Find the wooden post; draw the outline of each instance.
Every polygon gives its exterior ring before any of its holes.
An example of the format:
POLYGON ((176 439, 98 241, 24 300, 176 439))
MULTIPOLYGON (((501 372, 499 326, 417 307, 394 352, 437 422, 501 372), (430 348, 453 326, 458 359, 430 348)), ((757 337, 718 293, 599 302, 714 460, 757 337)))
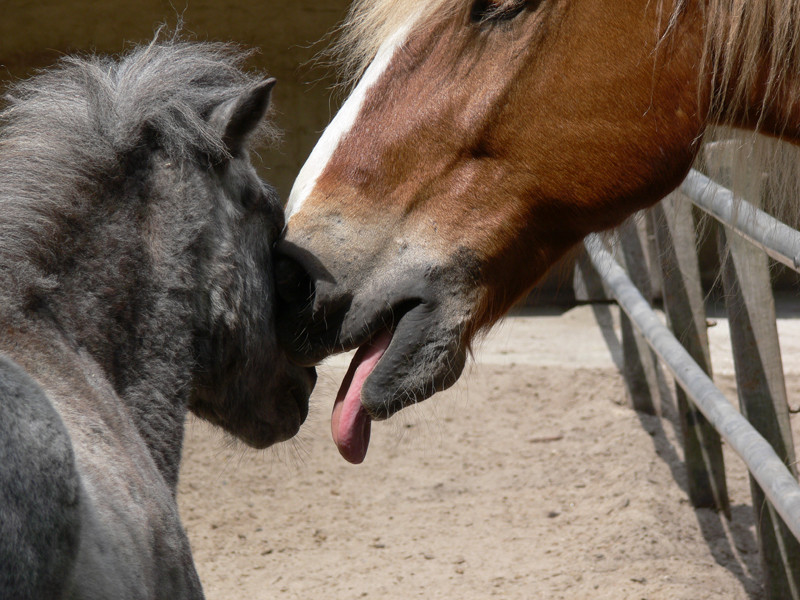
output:
MULTIPOLYGON (((704 306, 696 248, 695 232, 690 201, 673 194, 653 208, 656 227, 656 238, 661 262, 664 305, 669 325, 673 333, 703 370, 711 376, 711 366, 704 306)), ((720 437, 702 414, 687 398, 683 390, 676 385, 676 396, 688 476, 689 496, 694 506, 712 508, 724 512, 730 519, 730 509, 720 437)))
MULTIPOLYGON (((725 226, 718 226, 718 244, 733 351, 740 410, 757 431, 768 441, 796 478, 795 455, 788 415, 788 408, 767 255, 725 226)), ((771 600, 800 599, 800 545, 766 499, 762 490, 751 476, 750 485, 767 596, 771 600)), ((706 161, 716 181, 732 188, 742 197, 757 207, 762 205, 762 173, 751 167, 740 142, 723 141, 705 148, 706 161)))
POLYGON ((656 222, 654 212, 648 209, 645 213, 645 219, 643 235, 646 240, 646 250, 650 274, 651 290, 652 296, 650 299, 651 305, 657 300, 663 300, 663 288, 661 268, 656 236, 656 222))
MULTIPOLYGON (((654 400, 658 388, 656 359, 644 338, 636 331, 625 313, 620 309, 620 320, 623 356, 624 376, 634 409, 645 414, 656 414, 654 400)), ((648 300, 652 300, 652 294, 649 271, 644 251, 635 222, 629 219, 620 229, 620 239, 622 250, 622 263, 632 281, 642 295, 648 300)))
MULTIPOLYGON (((727 310, 730 326, 738 393, 741 412, 771 445, 796 477, 795 454, 789 421, 788 407, 776 323, 776 317, 766 254, 726 227, 719 226, 718 235, 727 310)), ((751 477, 750 482, 767 595, 771 600, 800 599, 800 545, 766 499, 762 490, 751 477)))
MULTIPOLYGON (((633 328, 627 316, 620 310, 621 344, 623 355, 622 374, 634 409, 647 414, 655 414, 653 399, 654 390, 658 390, 658 382, 656 372, 656 360, 649 346, 639 333, 633 328)), ((614 297, 607 288, 600 273, 598 273, 586 253, 582 252, 576 262, 573 280, 576 299, 590 302, 609 301, 614 297)), ((635 225, 631 222, 624 225, 621 232, 623 262, 638 289, 645 297, 649 296, 649 276, 642 252, 635 225)))

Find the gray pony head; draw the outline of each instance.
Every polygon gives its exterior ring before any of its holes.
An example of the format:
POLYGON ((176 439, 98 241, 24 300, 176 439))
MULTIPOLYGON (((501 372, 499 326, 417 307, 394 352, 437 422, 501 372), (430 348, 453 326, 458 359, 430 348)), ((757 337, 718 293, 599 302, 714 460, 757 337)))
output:
POLYGON ((305 417, 315 374, 291 364, 275 341, 272 246, 285 221, 275 190, 259 179, 249 161, 248 144, 269 130, 264 119, 274 81, 243 72, 240 65, 246 56, 228 44, 190 43, 173 39, 138 48, 116 60, 104 57, 66 58, 58 66, 12 88, 0 118, 0 325, 37 319, 92 356, 141 420, 145 437, 162 438, 164 426, 156 415, 188 408, 257 448, 294 436, 305 417))

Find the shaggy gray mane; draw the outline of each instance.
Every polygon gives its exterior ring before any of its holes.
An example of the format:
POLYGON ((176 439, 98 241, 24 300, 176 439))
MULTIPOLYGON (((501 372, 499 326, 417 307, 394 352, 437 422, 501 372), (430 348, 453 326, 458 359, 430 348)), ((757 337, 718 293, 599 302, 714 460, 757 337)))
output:
MULTIPOLYGON (((260 73, 244 73, 241 65, 250 54, 231 44, 186 41, 173 37, 133 49, 119 57, 96 56, 63 58, 58 64, 12 86, 5 96, 6 105, 0 112, 0 285, 4 290, 0 298, 18 286, 50 287, 43 277, 42 262, 59 249, 59 233, 64 223, 87 218, 92 204, 109 195, 107 191, 127 178, 137 149, 158 147, 173 161, 222 161, 229 155, 219 133, 208 121, 209 114, 217 106, 263 80, 260 73)), ((265 124, 260 133, 269 131, 265 124)))
POLYGON ((155 135, 159 144, 172 157, 185 159, 200 153, 223 158, 227 152, 219 134, 207 122, 208 113, 215 107, 262 80, 260 74, 253 75, 242 71, 242 64, 251 55, 232 44, 208 42, 196 43, 172 39, 164 42, 154 41, 148 46, 138 47, 118 58, 106 56, 65 57, 57 65, 13 86, 5 96, 8 106, 0 114, 2 150, 29 141, 26 149, 34 154, 46 153, 48 145, 54 149, 52 158, 58 160, 58 150, 69 155, 61 158, 74 162, 76 153, 87 163, 100 164, 129 152, 141 144, 144 131, 155 135))

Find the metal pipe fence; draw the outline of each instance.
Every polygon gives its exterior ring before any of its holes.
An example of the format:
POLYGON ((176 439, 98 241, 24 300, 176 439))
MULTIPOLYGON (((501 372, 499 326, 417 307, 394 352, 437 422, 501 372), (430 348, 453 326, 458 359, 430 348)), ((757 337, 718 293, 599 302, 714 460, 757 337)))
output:
MULTIPOLYGON (((642 272, 648 269, 631 250, 630 228, 623 233, 621 249, 625 267, 620 266, 596 234, 583 241, 590 262, 621 308, 638 333, 675 378, 691 500, 696 507, 710 507, 730 515, 720 441, 720 435, 743 460, 751 475, 751 490, 767 597, 771 600, 786 599, 800 600, 800 495, 789 415, 767 256, 800 272, 800 233, 761 210, 740 199, 729 190, 694 169, 678 189, 696 206, 720 222, 717 235, 722 262, 721 273, 730 327, 740 411, 736 409, 713 383, 696 254, 694 225, 688 200, 672 196, 648 214, 661 256, 659 274, 664 287, 664 302, 669 328, 665 326, 642 295, 642 272), (638 278, 634 285, 625 269, 638 278)), ((647 381, 627 381, 639 377, 645 370, 633 368, 626 361, 625 376, 630 391, 646 388, 647 381)), ((628 334, 628 359, 635 364, 638 355, 643 366, 648 358, 628 334)))
POLYGON ((734 198, 734 193, 694 169, 693 168, 682 183, 679 189, 690 198, 695 205, 764 251, 773 259, 800 273, 800 233, 763 211, 743 200, 734 198))
POLYGON ((800 539, 800 486, 773 448, 732 405, 659 318, 597 236, 591 235, 584 242, 589 257, 622 308, 694 403, 743 460, 794 535, 800 539))

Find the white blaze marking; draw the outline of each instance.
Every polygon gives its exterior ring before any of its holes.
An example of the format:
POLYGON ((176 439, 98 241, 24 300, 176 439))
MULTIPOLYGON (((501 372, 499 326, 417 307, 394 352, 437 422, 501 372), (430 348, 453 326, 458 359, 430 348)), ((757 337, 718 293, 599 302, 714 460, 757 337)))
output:
POLYGON ((298 212, 313 189, 340 142, 351 129, 362 107, 368 91, 372 88, 388 67, 396 51, 403 43, 416 18, 413 17, 393 35, 385 41, 378 51, 375 57, 355 88, 323 133, 295 180, 286 208, 287 221, 298 212))

